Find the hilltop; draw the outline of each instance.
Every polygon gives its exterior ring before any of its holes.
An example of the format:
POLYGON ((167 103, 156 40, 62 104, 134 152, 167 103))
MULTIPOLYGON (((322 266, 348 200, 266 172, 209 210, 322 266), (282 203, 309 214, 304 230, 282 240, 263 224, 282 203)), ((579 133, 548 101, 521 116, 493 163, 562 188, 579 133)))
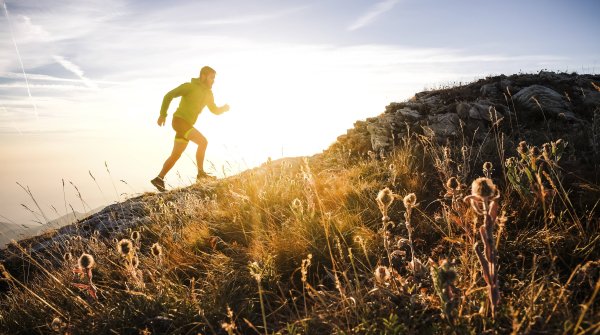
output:
POLYGON ((407 101, 390 103, 380 115, 358 122, 326 150, 313 156, 270 161, 235 176, 162 193, 148 193, 108 207, 76 223, 12 245, 0 252, 2 279, 0 283, 0 333, 128 333, 177 334, 216 333, 340 334, 465 333, 595 333, 599 331, 600 251, 600 76, 542 72, 533 74, 491 76, 477 81, 418 93, 407 101))

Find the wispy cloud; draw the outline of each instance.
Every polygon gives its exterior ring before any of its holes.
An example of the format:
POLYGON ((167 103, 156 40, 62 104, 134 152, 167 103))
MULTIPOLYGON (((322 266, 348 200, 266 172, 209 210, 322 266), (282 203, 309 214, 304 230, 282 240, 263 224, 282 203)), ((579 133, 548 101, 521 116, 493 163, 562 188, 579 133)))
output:
POLYGON ((203 25, 217 25, 240 24, 244 24, 261 22, 267 20, 274 19, 294 13, 303 10, 307 8, 307 6, 301 6, 273 12, 261 14, 248 15, 235 17, 221 18, 220 19, 204 20, 200 22, 203 25))
POLYGON ((351 31, 359 29, 371 23, 375 18, 388 11, 392 9, 400 0, 385 0, 378 3, 373 6, 363 15, 351 24, 347 29, 351 31))
POLYGON ((61 65, 66 69, 74 74, 79 77, 86 86, 90 88, 97 89, 98 87, 95 83, 86 77, 84 75, 84 71, 77 65, 61 56, 56 55, 52 57, 54 58, 54 60, 61 65))

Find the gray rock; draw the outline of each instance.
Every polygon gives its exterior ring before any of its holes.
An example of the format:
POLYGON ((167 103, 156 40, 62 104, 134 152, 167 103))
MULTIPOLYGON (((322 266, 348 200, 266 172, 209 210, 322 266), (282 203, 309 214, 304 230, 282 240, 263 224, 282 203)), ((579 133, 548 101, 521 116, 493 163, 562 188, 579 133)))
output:
POLYGON ((493 105, 488 102, 482 102, 472 104, 469 110, 469 118, 477 120, 492 121, 492 117, 495 120, 503 117, 503 113, 495 109, 493 105), (497 114, 492 114, 495 112, 497 114))
POLYGON ((377 153, 383 151, 387 151, 392 145, 392 128, 390 123, 388 119, 383 118, 371 118, 367 119, 367 129, 370 136, 372 150, 377 153))
POLYGON ((488 84, 481 86, 480 91, 481 95, 484 97, 494 97, 498 95, 499 95, 499 90, 496 83, 491 83, 489 84, 488 84))
POLYGON ((513 95, 514 102, 520 107, 530 112, 537 113, 543 112, 546 117, 555 117, 553 118, 563 117, 569 120, 575 120, 577 119, 571 110, 571 105, 562 95, 547 87, 539 85, 531 85, 520 90, 520 91, 513 95))
POLYGON ((441 137, 456 136, 459 134, 460 130, 459 124, 460 120, 457 114, 449 113, 445 114, 432 115, 428 117, 429 124, 428 127, 437 137, 441 137))
POLYGON ((415 110, 408 108, 403 108, 396 111, 396 115, 397 115, 399 121, 414 122, 420 120, 424 118, 424 116, 420 114, 417 110, 415 110))
POLYGON ((461 120, 466 120, 469 116, 469 111, 471 107, 472 106, 468 103, 462 102, 458 104, 457 103, 456 110, 457 114, 461 120))

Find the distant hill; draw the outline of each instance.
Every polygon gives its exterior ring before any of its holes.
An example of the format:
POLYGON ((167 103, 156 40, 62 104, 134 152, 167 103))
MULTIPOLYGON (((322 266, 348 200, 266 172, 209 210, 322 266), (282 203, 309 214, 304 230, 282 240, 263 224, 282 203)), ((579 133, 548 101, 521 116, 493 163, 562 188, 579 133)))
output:
POLYGON ((0 248, 4 247, 7 244, 13 239, 20 240, 38 235, 73 223, 96 213, 104 207, 99 207, 86 213, 76 212, 78 211, 72 212, 50 221, 45 224, 31 225, 21 225, 5 222, 0 222, 0 248))

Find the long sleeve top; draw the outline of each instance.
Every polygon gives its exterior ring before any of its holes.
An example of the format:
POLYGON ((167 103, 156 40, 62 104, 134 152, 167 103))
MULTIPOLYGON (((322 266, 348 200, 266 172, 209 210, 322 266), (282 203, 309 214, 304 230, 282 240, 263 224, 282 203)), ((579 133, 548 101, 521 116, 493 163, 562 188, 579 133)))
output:
POLYGON ((215 105, 214 98, 212 91, 208 86, 200 81, 199 78, 192 78, 190 82, 185 83, 172 90, 166 94, 163 100, 160 112, 161 116, 166 117, 170 102, 177 97, 181 97, 179 105, 173 116, 181 118, 188 122, 190 125, 194 125, 199 115, 206 105, 211 112, 218 115, 225 111, 215 105))

